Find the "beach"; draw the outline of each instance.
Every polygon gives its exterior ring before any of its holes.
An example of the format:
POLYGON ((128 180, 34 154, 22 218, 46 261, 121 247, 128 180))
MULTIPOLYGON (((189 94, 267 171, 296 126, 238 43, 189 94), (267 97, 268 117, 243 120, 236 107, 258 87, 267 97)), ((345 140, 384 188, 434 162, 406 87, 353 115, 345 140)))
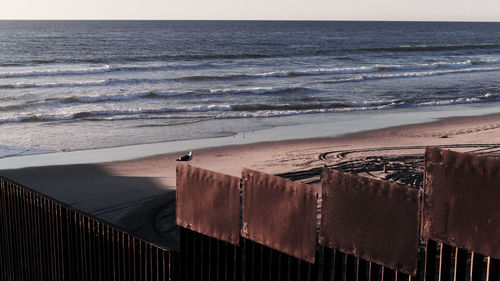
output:
MULTIPOLYGON (((414 165, 407 165, 407 171, 415 178, 419 177, 425 146, 439 146, 458 151, 479 153, 491 156, 500 156, 500 114, 446 118, 431 122, 399 126, 353 133, 331 138, 302 139, 221 146, 194 150, 194 159, 187 164, 235 176, 239 176, 243 167, 273 174, 280 174, 314 184, 318 179, 317 170, 325 166, 340 168, 351 162, 349 169, 362 175, 376 178, 385 179, 401 170, 402 165, 406 162, 414 165), (382 171, 385 164, 387 172, 382 171)), ((66 165, 44 166, 0 170, 0 175, 43 193, 66 204, 95 216, 168 248, 176 248, 175 215, 175 188, 176 158, 187 151, 174 152, 123 161, 66 165)), ((415 184, 401 179, 401 184, 415 184)))

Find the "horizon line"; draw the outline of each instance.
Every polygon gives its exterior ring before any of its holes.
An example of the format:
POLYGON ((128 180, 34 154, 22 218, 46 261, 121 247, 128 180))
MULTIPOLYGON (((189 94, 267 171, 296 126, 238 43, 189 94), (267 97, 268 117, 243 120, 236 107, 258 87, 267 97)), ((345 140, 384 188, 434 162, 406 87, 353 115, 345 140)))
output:
POLYGON ((496 21, 482 20, 401 20, 379 19, 148 19, 141 18, 133 19, 105 18, 101 19, 93 18, 84 19, 86 18, 77 19, 79 18, 69 19, 12 19, 6 18, 4 19, 0 18, 0 21, 228 21, 255 22, 259 21, 264 22, 423 22, 446 23, 500 23, 500 20, 496 21))

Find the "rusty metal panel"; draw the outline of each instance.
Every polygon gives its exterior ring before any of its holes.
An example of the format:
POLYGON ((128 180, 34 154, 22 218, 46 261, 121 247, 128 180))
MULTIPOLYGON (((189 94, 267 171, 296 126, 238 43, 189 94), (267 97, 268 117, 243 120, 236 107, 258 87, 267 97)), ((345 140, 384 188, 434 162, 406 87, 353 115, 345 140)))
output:
POLYGON ((316 230, 317 194, 316 187, 299 182, 294 182, 287 179, 247 169, 242 170, 243 186, 243 225, 241 233, 243 237, 300 259, 315 263, 316 230))
POLYGON ((500 258, 500 159, 496 159, 472 154, 462 153, 434 148, 427 148, 425 156, 425 168, 423 214, 422 235, 426 238, 445 243, 496 258, 500 258))
POLYGON ((240 178, 222 174, 199 168, 181 164, 177 164, 177 207, 176 222, 179 226, 237 245, 239 244, 240 220, 240 178))
POLYGON ((345 173, 333 170, 324 169, 322 183, 322 216, 319 242, 323 245, 385 266, 401 272, 414 275, 417 269, 419 226, 419 210, 420 194, 418 190, 397 185, 382 181, 345 173))

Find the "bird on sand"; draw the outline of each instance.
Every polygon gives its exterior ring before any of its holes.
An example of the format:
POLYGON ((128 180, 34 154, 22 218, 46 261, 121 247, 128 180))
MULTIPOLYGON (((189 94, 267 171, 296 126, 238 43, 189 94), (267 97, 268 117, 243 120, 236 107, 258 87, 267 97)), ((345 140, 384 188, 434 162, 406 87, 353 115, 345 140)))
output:
POLYGON ((188 161, 192 160, 193 156, 191 149, 188 154, 182 156, 175 160, 178 161, 188 161))

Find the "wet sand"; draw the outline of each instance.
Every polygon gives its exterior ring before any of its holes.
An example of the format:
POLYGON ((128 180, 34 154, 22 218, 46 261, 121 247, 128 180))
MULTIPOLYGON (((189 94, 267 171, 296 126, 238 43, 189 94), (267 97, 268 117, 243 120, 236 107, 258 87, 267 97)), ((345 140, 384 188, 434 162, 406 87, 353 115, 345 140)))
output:
MULTIPOLYGON (((325 166, 357 173, 366 176, 385 179, 418 188, 421 183, 421 176, 424 150, 426 146, 440 146, 459 151, 479 153, 492 156, 500 156, 500 114, 482 116, 449 118, 429 123, 402 126, 350 134, 335 138, 308 139, 274 142, 269 142, 193 150, 194 158, 189 164, 239 177, 242 167, 249 168, 273 174, 277 174, 311 183, 318 183, 320 169, 325 166)), ((174 222, 175 210, 175 159, 181 154, 175 153, 132 160, 103 163, 36 167, 0 171, 0 175, 37 190, 51 197, 124 228, 141 237, 151 240, 168 248, 175 248, 177 241, 174 222)))

